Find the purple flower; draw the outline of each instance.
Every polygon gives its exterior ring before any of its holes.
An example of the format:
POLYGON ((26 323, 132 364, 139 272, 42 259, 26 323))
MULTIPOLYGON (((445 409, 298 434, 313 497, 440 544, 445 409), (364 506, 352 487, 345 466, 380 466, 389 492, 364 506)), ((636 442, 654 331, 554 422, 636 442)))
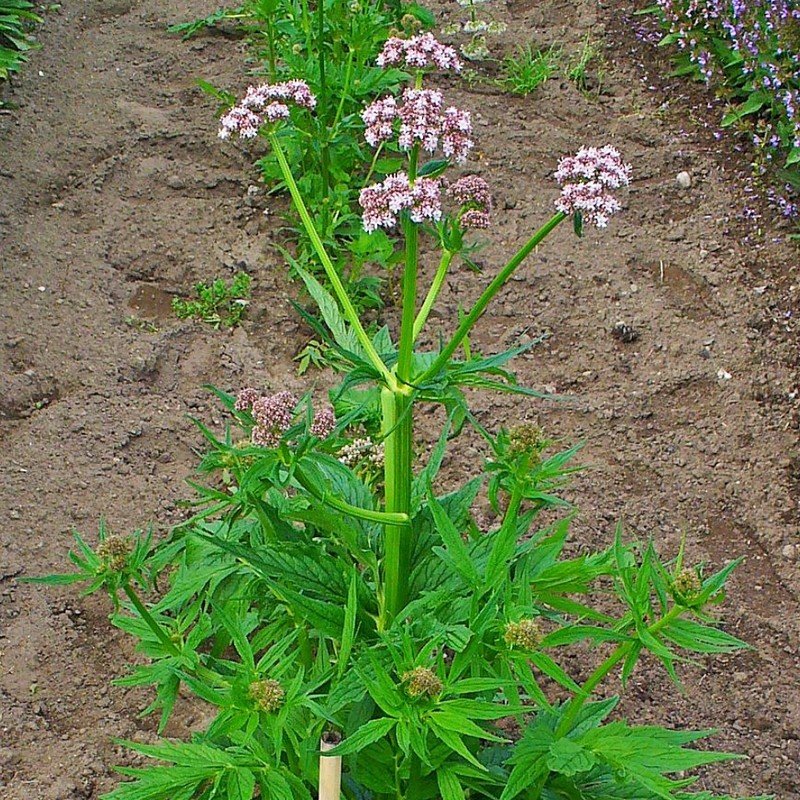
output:
POLYGON ((437 221, 441 218, 441 182, 437 179, 422 177, 416 180, 411 190, 412 194, 412 204, 410 208, 411 219, 415 222, 420 223, 426 220, 437 221))
POLYGON ((463 228, 468 229, 485 229, 489 228, 491 223, 489 212, 476 209, 469 209, 460 216, 460 223, 463 228))
POLYGON ((405 39, 392 37, 387 40, 377 59, 377 64, 382 67, 393 66, 403 66, 419 69, 437 68, 443 70, 461 71, 462 65, 454 49, 439 42, 430 32, 405 39))
POLYGON ((620 204, 608 190, 630 184, 631 166, 624 163, 620 154, 613 146, 598 147, 582 147, 575 156, 562 158, 555 173, 555 177, 562 187, 561 195, 555 204, 557 209, 568 216, 579 212, 586 221, 601 228, 607 225, 610 217, 621 208, 620 204))
POLYGON ((283 434, 291 427, 294 416, 294 410, 298 401, 292 393, 284 390, 268 397, 261 397, 252 404, 252 413, 256 423, 252 433, 252 441, 256 444, 268 447, 276 447, 279 443, 283 434))
POLYGON ((250 411, 255 401, 259 400, 260 394, 256 389, 250 387, 242 389, 237 395, 234 406, 236 411, 250 411))
POLYGON ((334 431, 336 424, 335 414, 332 408, 326 407, 315 412, 312 424, 310 427, 310 433, 322 439, 326 438, 334 431))

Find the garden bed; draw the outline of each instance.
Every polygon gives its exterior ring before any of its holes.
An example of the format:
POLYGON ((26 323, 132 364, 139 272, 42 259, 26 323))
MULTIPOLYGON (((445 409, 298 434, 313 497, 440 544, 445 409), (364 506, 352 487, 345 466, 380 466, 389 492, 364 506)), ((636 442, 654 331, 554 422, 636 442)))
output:
MULTIPOLYGON (((149 741, 155 722, 137 719, 147 694, 109 685, 134 654, 108 622, 105 602, 16 583, 19 576, 63 570, 72 526, 93 533, 101 514, 120 532, 152 520, 159 533, 181 518, 199 438, 186 414, 218 427, 223 420, 202 384, 303 389, 292 359, 309 335, 288 302, 296 293, 273 246, 281 202, 264 196, 244 154, 218 144, 211 103, 193 87, 198 76, 231 88, 245 85, 238 42, 212 35, 185 44, 165 33, 164 24, 212 12, 214 2, 121 2, 64 3, 40 30, 43 43, 14 93, 21 110, 2 117, 2 268, 0 376, 4 526, 0 567, 1 661, 0 783, 8 800, 92 798, 114 785, 110 767, 123 757, 111 737, 149 741), (230 334, 175 320, 168 299, 201 279, 249 271, 255 287, 248 322, 230 334)), ((800 720, 798 664, 798 490, 796 334, 797 253, 767 227, 760 237, 738 217, 736 161, 718 159, 710 135, 651 87, 615 15, 590 3, 508 3, 502 52, 532 35, 538 44, 577 49, 587 33, 604 45, 608 62, 600 93, 589 97, 558 76, 525 99, 485 86, 448 86, 458 103, 474 108, 481 173, 493 183, 498 210, 492 245, 478 257, 488 265, 510 255, 512 245, 549 214, 555 191, 550 175, 559 156, 584 143, 614 143, 634 166, 627 211, 587 249, 564 229, 526 265, 481 322, 472 346, 489 353, 548 331, 550 338, 519 362, 521 381, 576 398, 560 404, 479 397, 478 416, 486 426, 533 418, 566 444, 586 440, 580 461, 590 466, 567 492, 580 508, 572 546, 605 546, 622 515, 631 531, 671 551, 684 530, 693 553, 717 566, 745 554, 723 611, 729 629, 756 649, 687 670, 683 698, 654 670, 636 675, 623 710, 635 722, 664 720, 678 727, 721 728, 714 744, 751 758, 709 771, 703 786, 736 794, 771 792, 786 798, 800 790, 800 720), (612 332, 620 321, 640 334, 628 343, 612 332), (690 173, 691 186, 676 183, 680 172, 690 173)), ((481 284, 480 276, 461 270, 448 282, 443 326, 481 284)), ((204 724, 199 703, 180 704, 168 733, 180 737, 204 724)), ((467 439, 455 446, 444 469, 454 475, 475 459, 480 443, 467 439)))

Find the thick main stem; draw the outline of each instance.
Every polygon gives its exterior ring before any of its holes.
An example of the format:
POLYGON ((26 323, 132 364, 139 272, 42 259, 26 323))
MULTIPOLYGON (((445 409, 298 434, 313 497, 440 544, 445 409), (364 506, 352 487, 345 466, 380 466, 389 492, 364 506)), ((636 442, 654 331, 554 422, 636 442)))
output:
MULTIPOLYGON (((382 392, 382 432, 384 436, 385 460, 385 509, 387 513, 410 516, 411 504, 413 425, 413 400, 410 396, 384 388, 382 392)), ((386 524, 384 531, 384 550, 382 568, 382 602, 381 621, 383 629, 387 628, 406 604, 408 599, 408 583, 413 545, 411 525, 386 524)))

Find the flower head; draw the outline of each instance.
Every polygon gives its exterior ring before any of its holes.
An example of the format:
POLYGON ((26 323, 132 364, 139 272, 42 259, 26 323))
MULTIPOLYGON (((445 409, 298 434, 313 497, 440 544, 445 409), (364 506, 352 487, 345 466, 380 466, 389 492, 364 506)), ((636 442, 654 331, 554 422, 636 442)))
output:
POLYGON ((380 227, 390 228, 396 225, 399 212, 409 209, 412 220, 419 223, 427 219, 436 221, 441 218, 441 189, 439 180, 419 177, 412 186, 406 173, 399 172, 389 176, 382 182, 362 189, 359 196, 359 203, 363 210, 362 220, 366 231, 371 232, 380 227))
POLYGON ((278 681, 271 679, 266 679, 252 682, 249 686, 249 695, 259 710, 269 713, 277 711, 283 703, 285 692, 278 681))
POLYGON ((95 553, 107 569, 113 572, 121 572, 127 564, 128 560, 133 548, 129 539, 123 536, 111 535, 101 541, 96 549, 95 553))
POLYGON ((410 150, 414 144, 420 144, 423 149, 429 152, 434 152, 438 146, 443 124, 441 113, 443 102, 442 92, 435 90, 405 88, 403 93, 403 103, 398 110, 398 114, 401 120, 400 133, 398 141, 400 148, 404 150, 410 150))
POLYGON ((336 425, 336 418, 333 409, 328 406, 317 411, 314 416, 313 421, 310 427, 310 433, 315 436, 321 439, 327 438, 334 430, 336 425))
POLYGON ((384 463, 384 448, 383 444, 377 444, 369 437, 355 439, 349 444, 342 447, 338 453, 339 461, 350 468, 355 468, 362 464, 377 467, 382 467, 384 463))
POLYGON ((424 696, 431 698, 440 694, 444 688, 442 682, 434 672, 428 668, 424 667, 417 667, 404 673, 402 677, 402 681, 406 686, 406 691, 409 696, 413 698, 424 696))
POLYGON ((290 117, 289 103, 312 110, 316 104, 316 99, 304 80, 292 80, 276 84, 264 84, 249 87, 241 101, 220 118, 219 138, 228 139, 233 133, 243 138, 252 138, 257 135, 260 127, 266 122, 273 122, 290 117))
POLYGON ((387 40, 377 59, 377 64, 382 67, 393 66, 403 66, 415 69, 437 69, 460 72, 462 66, 454 48, 440 43, 431 33, 427 32, 407 39, 392 37, 387 40))
POLYGON ((461 214, 459 220, 462 228, 485 229, 490 226, 490 212, 493 206, 492 198, 488 183, 481 177, 474 175, 468 175, 460 178, 449 187, 449 195, 461 205, 461 214))
POLYGON ((451 106, 444 111, 441 134, 442 138, 442 148, 444 155, 458 163, 463 163, 475 144, 471 138, 472 131, 471 114, 467 111, 463 111, 451 106))
POLYGON ((674 593, 681 603, 690 603, 695 600, 702 590, 702 582, 696 570, 689 568, 684 568, 675 575, 672 582, 672 588, 674 593))
POLYGON ((298 400, 291 392, 283 390, 271 396, 258 398, 252 405, 252 414, 256 423, 252 432, 252 440, 254 444, 266 447, 277 447, 283 434, 291 427, 294 416, 294 410, 298 400))
POLYGON ((519 647, 525 650, 533 650, 537 648, 542 639, 542 631, 537 621, 533 619, 524 619, 517 622, 507 623, 504 634, 504 640, 509 647, 519 647))
POLYGON ((255 401, 259 399, 260 393, 255 389, 251 387, 247 387, 242 389, 241 389, 237 395, 234 406, 236 411, 250 411, 255 401))
POLYGON ((562 158, 554 175, 562 187, 561 195, 555 204, 557 209, 568 216, 579 212, 584 219, 600 228, 606 227, 610 217, 620 209, 621 205, 609 190, 630 184, 631 168, 629 164, 624 163, 618 150, 610 145, 599 148, 591 147, 582 147, 575 156, 562 158))
POLYGON ((398 116, 397 102, 394 97, 389 96, 375 101, 365 108, 361 115, 366 126, 365 139, 372 147, 376 147, 380 144, 392 138, 394 131, 393 123, 398 116))

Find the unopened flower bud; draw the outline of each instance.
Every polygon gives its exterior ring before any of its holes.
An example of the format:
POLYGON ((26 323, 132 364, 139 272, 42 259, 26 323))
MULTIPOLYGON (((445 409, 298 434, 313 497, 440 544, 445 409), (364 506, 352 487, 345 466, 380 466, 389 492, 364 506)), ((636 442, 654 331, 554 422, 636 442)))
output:
POLYGON ((132 544, 127 538, 119 536, 112 535, 100 542, 96 550, 96 554, 103 562, 105 568, 114 572, 119 572, 123 570, 127 564, 129 556, 132 550, 132 544))
POLYGON ((542 450, 546 442, 543 429, 534 423, 522 423, 510 429, 509 436, 509 440, 508 455, 513 457, 521 455, 525 453, 537 453, 542 450))
POLYGON ((310 427, 310 433, 315 436, 321 439, 327 438, 334 430, 336 425, 336 419, 335 414, 332 408, 327 407, 317 411, 314 416, 313 421, 310 427))
POLYGON ((406 686, 406 691, 409 696, 413 698, 424 696, 432 698, 439 695, 443 689, 443 683, 433 671, 425 667, 417 667, 404 673, 402 677, 402 681, 406 686))
POLYGON ((673 579, 672 586, 673 592, 679 601, 691 602, 695 600, 702 590, 702 583, 696 569, 684 568, 677 573, 673 579))
POLYGON ((525 650, 535 650, 541 642, 542 638, 542 634, 541 629, 537 621, 533 619, 524 619, 517 622, 511 622, 506 625, 504 636, 504 640, 509 647, 518 647, 525 650))
POLYGON ((249 696, 260 710, 269 713, 277 711, 281 706, 285 696, 285 692, 278 681, 271 679, 266 679, 252 682, 249 687, 249 696))

